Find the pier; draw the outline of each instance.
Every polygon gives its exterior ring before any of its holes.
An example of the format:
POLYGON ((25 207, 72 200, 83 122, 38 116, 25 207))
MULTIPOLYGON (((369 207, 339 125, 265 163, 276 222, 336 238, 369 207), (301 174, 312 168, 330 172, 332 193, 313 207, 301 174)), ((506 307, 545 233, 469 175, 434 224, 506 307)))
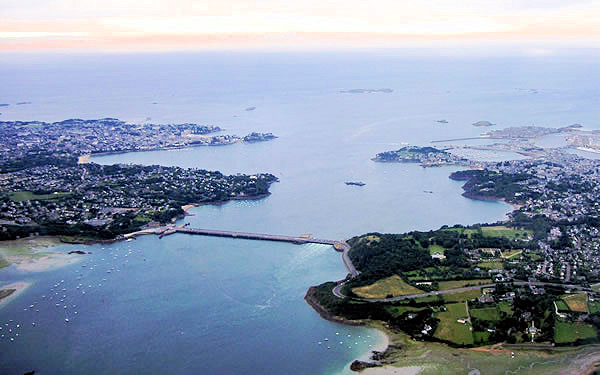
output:
POLYGON ((251 233, 245 232, 225 231, 197 228, 193 228, 185 226, 172 226, 155 228, 144 230, 127 235, 124 237, 136 237, 140 235, 149 234, 159 235, 160 238, 173 234, 178 233, 207 236, 231 238, 240 239, 269 241, 284 242, 296 244, 306 244, 310 243, 328 245, 332 246, 337 251, 342 252, 342 259, 345 266, 349 273, 354 277, 359 274, 352 263, 348 254, 351 246, 344 241, 313 238, 311 235, 293 236, 270 234, 251 233))

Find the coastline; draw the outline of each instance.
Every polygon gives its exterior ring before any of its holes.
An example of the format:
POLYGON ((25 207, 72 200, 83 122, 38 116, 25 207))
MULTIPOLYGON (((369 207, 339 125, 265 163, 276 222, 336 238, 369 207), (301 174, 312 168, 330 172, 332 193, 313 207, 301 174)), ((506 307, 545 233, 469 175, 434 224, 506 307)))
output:
MULTIPOLYGON (((310 287, 307 292, 304 299, 323 319, 333 322, 353 326, 365 326, 375 330, 380 337, 376 345, 357 358, 348 363, 344 368, 350 368, 351 365, 358 362, 371 364, 375 364, 375 367, 367 368, 359 372, 363 374, 388 374, 388 372, 368 372, 369 370, 374 371, 380 371, 388 367, 379 363, 374 357, 375 354, 384 354, 389 350, 392 341, 382 322, 369 320, 351 320, 331 314, 319 304, 315 296, 316 287, 310 287)), ((398 374, 405 374, 399 371, 398 374)), ((395 370, 399 368, 391 368, 395 370)), ((413 373, 405 373, 408 375, 413 373)))
POLYGON ((513 209, 513 211, 516 211, 523 207, 523 205, 509 202, 504 198, 489 196, 484 196, 465 191, 461 195, 466 198, 475 200, 484 201, 496 201, 504 203, 511 206, 513 209))
POLYGON ((11 294, 4 298, 0 299, 0 307, 14 299, 30 286, 33 283, 29 282, 23 282, 16 282, 6 285, 0 286, 0 290, 15 290, 11 294))

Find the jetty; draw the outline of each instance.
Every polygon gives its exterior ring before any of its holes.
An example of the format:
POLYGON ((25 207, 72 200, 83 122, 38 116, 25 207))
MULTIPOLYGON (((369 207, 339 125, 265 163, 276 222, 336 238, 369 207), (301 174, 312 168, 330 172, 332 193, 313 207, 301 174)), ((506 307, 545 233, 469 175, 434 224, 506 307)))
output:
POLYGON ((131 239, 141 235, 152 234, 158 235, 161 238, 177 233, 196 235, 231 238, 238 239, 284 242, 296 244, 308 244, 310 243, 328 245, 332 246, 335 250, 342 253, 342 259, 345 266, 349 273, 355 278, 359 273, 354 266, 348 254, 351 247, 347 242, 343 241, 315 238, 310 235, 293 236, 273 234, 267 234, 243 232, 214 230, 209 229, 195 228, 184 225, 182 226, 171 226, 152 228, 128 234, 124 236, 131 239))

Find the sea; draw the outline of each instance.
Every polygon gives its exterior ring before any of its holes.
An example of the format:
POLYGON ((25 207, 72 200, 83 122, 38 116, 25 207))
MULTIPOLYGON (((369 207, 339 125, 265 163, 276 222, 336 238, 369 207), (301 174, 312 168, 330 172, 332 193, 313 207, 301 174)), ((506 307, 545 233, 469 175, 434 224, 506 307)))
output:
MULTIPOLYGON (((447 178, 457 167, 425 168, 412 164, 376 163, 371 160, 377 153, 411 145, 428 146, 434 140, 475 137, 490 129, 528 125, 557 127, 578 123, 597 130, 600 74, 595 56, 577 55, 454 56, 414 55, 398 50, 366 50, 342 52, 220 52, 143 54, 0 54, 0 104, 0 120, 58 121, 71 118, 93 119, 111 117, 138 123, 194 123, 220 126, 225 134, 245 135, 253 131, 273 133, 279 138, 269 142, 97 156, 90 162, 153 164, 217 170, 227 174, 271 172, 281 180, 272 185, 270 197, 197 207, 178 223, 203 228, 290 235, 311 234, 315 237, 340 240, 369 232, 391 233, 435 229, 445 225, 503 221, 512 207, 500 202, 478 201, 462 197, 461 183, 447 178), (391 93, 342 93, 346 90, 391 88, 391 93), (497 124, 488 129, 471 126, 481 119, 497 124), (347 186, 346 181, 363 181, 365 186, 347 186)), ((32 285, 0 309, 0 374, 20 374, 33 370, 40 374, 349 374, 349 365, 355 358, 365 358, 384 342, 381 333, 371 328, 347 326, 323 320, 303 299, 308 286, 343 278, 346 273, 339 253, 324 245, 301 245, 176 234, 162 239, 150 235, 133 241, 93 245, 62 245, 43 251, 66 252, 73 250, 92 252, 71 265, 42 272, 24 272, 13 266, 0 270, 0 285, 23 280, 32 285)), ((470 152, 487 160, 500 161, 521 158, 511 153, 470 152)))

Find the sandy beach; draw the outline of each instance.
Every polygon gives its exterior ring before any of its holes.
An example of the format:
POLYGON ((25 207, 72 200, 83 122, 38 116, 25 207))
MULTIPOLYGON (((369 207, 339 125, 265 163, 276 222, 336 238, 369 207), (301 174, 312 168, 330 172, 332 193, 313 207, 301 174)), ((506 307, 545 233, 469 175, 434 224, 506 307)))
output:
POLYGON ((9 284, 1 286, 0 285, 0 290, 8 290, 13 289, 16 291, 7 297, 0 299, 0 306, 7 303, 11 300, 15 298, 21 293, 28 287, 32 284, 28 282, 17 282, 9 284))
POLYGON ((192 208, 199 206, 196 204, 186 204, 188 205, 184 205, 183 204, 182 209, 187 212, 188 211, 192 208))
POLYGON ((373 351, 384 352, 388 348, 390 341, 389 336, 383 331, 379 329, 375 328, 376 334, 378 336, 378 340, 377 344, 370 348, 370 350, 358 358, 358 360, 367 362, 372 361, 371 357, 373 351))

